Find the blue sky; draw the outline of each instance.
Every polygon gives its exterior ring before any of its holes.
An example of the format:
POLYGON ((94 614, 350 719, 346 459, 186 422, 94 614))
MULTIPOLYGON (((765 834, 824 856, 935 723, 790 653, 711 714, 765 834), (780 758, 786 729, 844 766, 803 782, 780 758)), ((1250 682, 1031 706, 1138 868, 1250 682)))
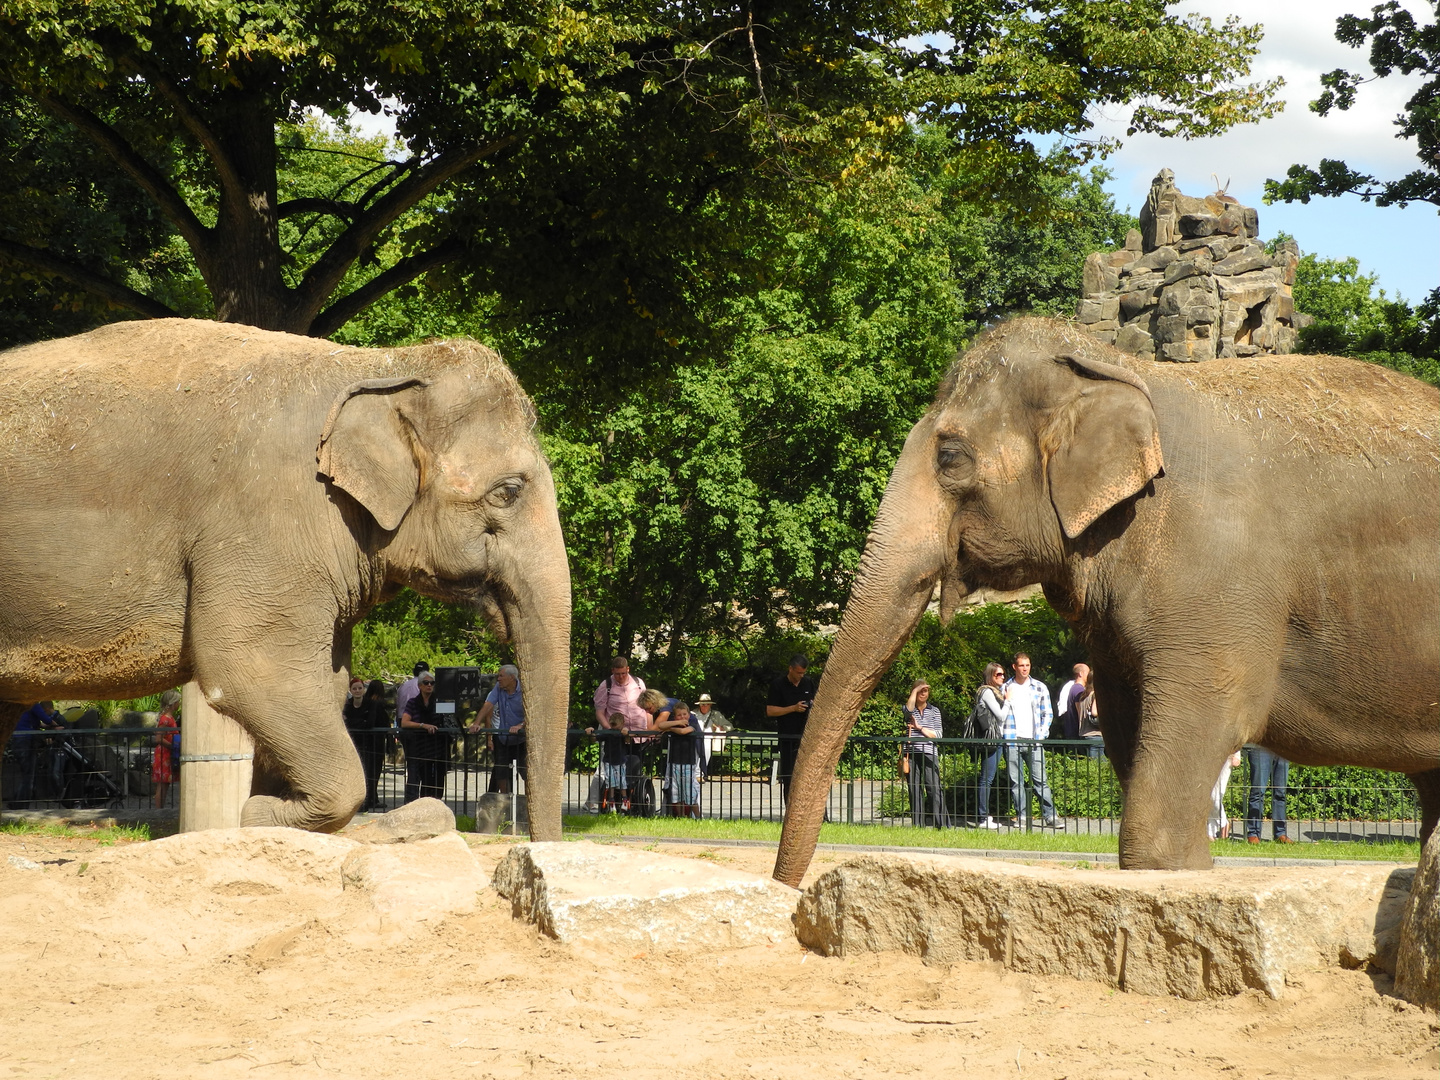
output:
MULTIPOLYGON (((1153 176, 1162 166, 1175 170, 1177 186, 1187 194, 1202 195, 1214 189, 1213 173, 1239 201, 1259 209, 1261 232, 1267 238, 1282 230, 1296 237, 1303 251, 1330 257, 1356 256, 1364 272, 1377 274, 1380 287, 1415 303, 1440 282, 1440 215, 1429 203, 1383 209, 1352 196, 1265 207, 1261 201, 1265 178, 1282 179, 1289 164, 1317 165, 1322 157, 1343 159, 1352 167, 1388 180, 1420 167, 1414 142, 1396 139, 1393 121, 1422 80, 1397 74, 1361 87, 1355 107, 1320 118, 1307 108, 1321 90, 1319 75, 1339 67, 1369 76, 1368 49, 1353 49, 1334 40, 1335 19, 1343 13, 1368 13, 1375 0, 1212 0, 1192 0, 1171 5, 1172 12, 1202 14, 1220 23, 1228 14, 1265 25, 1267 33, 1253 67, 1253 77, 1261 81, 1283 75, 1287 84, 1280 93, 1288 104, 1280 116, 1217 137, 1189 142, 1143 135, 1132 138, 1104 163, 1116 176, 1107 186, 1119 206, 1139 212, 1153 176)), ((1097 117, 1097 133, 1123 138, 1129 109, 1116 109, 1097 117)), ((1423 23, 1435 20, 1434 9, 1422 0, 1408 0, 1405 4, 1423 23)))

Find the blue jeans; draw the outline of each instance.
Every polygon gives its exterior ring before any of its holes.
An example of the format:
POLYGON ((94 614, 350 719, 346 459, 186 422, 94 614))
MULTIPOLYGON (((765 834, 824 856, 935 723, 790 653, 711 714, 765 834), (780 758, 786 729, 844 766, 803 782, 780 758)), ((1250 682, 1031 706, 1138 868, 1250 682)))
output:
POLYGON ((1249 750, 1249 789, 1246 827, 1247 837, 1260 837, 1264 813, 1264 799, 1266 787, 1270 787, 1272 806, 1272 838, 1286 834, 1286 794, 1289 761, 1258 746, 1249 750))
POLYGON ((1040 799, 1043 821, 1048 824, 1055 821, 1056 813, 1051 793, 1046 781, 1043 748, 1036 742, 1013 742, 1006 745, 1006 755, 1009 784, 1018 819, 1022 821, 1029 817, 1029 804, 1021 774, 1021 757, 1025 758, 1029 771, 1029 789, 1040 799))
POLYGON ((979 783, 977 803, 977 818, 983 822, 990 814, 989 804, 991 787, 996 777, 1001 749, 1000 743, 993 743, 987 748, 982 764, 979 783))

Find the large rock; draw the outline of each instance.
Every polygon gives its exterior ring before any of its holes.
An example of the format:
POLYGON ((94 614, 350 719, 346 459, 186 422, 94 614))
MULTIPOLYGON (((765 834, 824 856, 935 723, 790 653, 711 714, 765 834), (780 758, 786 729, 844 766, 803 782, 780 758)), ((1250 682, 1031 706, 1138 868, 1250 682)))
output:
POLYGON ((794 939, 793 915, 799 892, 766 877, 690 859, 618 846, 560 842, 522 844, 506 854, 492 880, 497 891, 511 901, 514 917, 536 924, 542 932, 561 941, 603 951, 676 948, 729 949, 794 939))
POLYGON ((1329 965, 1360 966, 1376 957, 1376 920, 1395 866, 1218 869, 1206 872, 1127 871, 1023 865, 965 858, 866 856, 849 861, 819 877, 802 896, 796 915, 797 935, 803 944, 827 955, 900 950, 939 963, 992 960, 1014 970, 1098 981, 1133 991, 1194 999, 1240 993, 1250 987, 1279 998, 1288 973, 1329 965))
POLYGON ((1426 842, 1401 923, 1395 967, 1395 991, 1398 996, 1431 1009, 1440 1009, 1440 900, 1436 897, 1440 884, 1440 829, 1436 829, 1426 842))
POLYGON ((370 844, 389 844, 415 842, 454 832, 456 827, 455 815, 443 801, 432 798, 421 798, 373 819, 349 826, 340 834, 349 839, 370 844))
POLYGON ((485 877, 464 839, 454 832, 400 846, 357 846, 346 858, 340 870, 344 891, 362 894, 384 918, 407 922, 417 922, 474 910, 477 893, 488 886, 485 877))

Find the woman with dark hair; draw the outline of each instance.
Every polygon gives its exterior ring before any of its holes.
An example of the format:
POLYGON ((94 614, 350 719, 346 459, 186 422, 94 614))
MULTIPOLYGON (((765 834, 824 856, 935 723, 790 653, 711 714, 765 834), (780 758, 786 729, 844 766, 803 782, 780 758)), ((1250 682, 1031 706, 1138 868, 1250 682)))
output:
POLYGON ((1003 690, 1005 675, 1003 666, 992 661, 985 669, 974 712, 980 721, 977 736, 988 739, 981 767, 976 813, 980 828, 998 830, 999 825, 989 811, 990 790, 996 776, 1002 746, 1000 738, 1004 722, 1004 709, 1003 690))
POLYGON ((428 669, 417 676, 417 694, 406 705, 400 721, 402 744, 405 750, 407 774, 404 800, 407 804, 423 797, 443 798, 450 757, 450 737, 440 732, 434 708, 435 677, 428 669))
POLYGON ((373 679, 367 686, 362 678, 356 676, 351 679, 350 692, 342 709, 345 722, 360 759, 366 780, 366 797, 361 809, 363 813, 380 807, 377 788, 387 749, 389 725, 384 703, 384 683, 373 679))
POLYGON ((939 772, 938 749, 934 740, 942 736, 942 718, 939 709, 930 702, 931 688, 925 680, 918 680, 913 685, 904 709, 907 741, 903 746, 908 765, 907 773, 913 826, 932 825, 937 828, 947 828, 949 824, 939 772))

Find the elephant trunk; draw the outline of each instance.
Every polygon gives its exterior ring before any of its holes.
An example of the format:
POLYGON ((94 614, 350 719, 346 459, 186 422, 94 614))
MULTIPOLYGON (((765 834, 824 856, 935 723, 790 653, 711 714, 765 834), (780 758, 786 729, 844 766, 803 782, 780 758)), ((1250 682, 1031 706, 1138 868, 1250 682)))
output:
POLYGON ((527 801, 531 839, 538 841, 562 840, 561 814, 568 721, 570 670, 571 596, 568 564, 557 514, 551 508, 548 521, 530 551, 533 569, 514 588, 514 602, 509 607, 506 619, 522 680, 527 742, 527 801))
POLYGON ((947 545, 949 522, 934 476, 929 450, 931 425, 924 420, 913 430, 889 483, 864 550, 853 589, 804 730, 790 791, 774 875, 781 882, 797 887, 813 856, 834 771, 860 710, 917 625, 944 570, 955 554, 947 545))

